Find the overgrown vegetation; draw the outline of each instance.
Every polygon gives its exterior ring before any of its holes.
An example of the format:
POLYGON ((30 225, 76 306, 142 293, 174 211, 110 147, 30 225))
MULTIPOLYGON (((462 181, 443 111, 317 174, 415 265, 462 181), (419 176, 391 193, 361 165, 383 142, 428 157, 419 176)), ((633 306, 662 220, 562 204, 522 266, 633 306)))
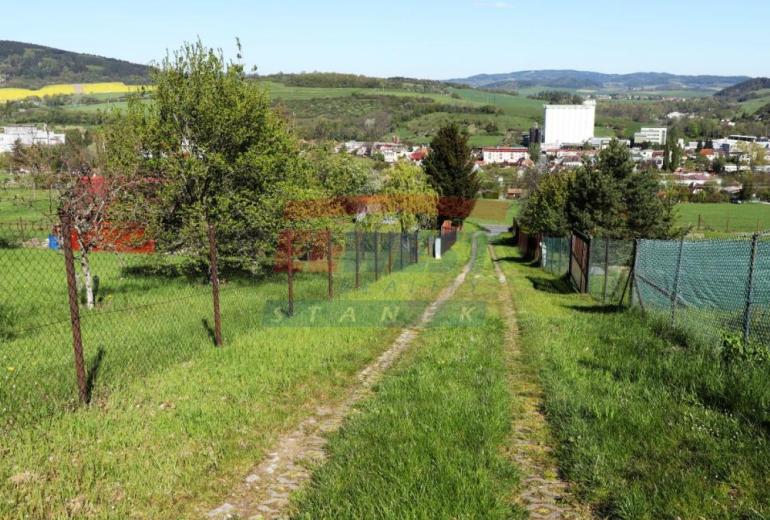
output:
POLYGON ((770 514, 768 451, 768 386, 766 382, 767 364, 731 354, 727 363, 722 351, 670 334, 665 326, 652 329, 649 322, 634 312, 604 307, 571 292, 564 282, 519 262, 512 246, 498 246, 499 256, 513 259, 504 266, 512 286, 511 294, 518 309, 522 349, 539 371, 544 390, 545 412, 559 442, 558 453, 562 471, 600 516, 614 518, 712 518, 716 519, 763 518, 770 514))

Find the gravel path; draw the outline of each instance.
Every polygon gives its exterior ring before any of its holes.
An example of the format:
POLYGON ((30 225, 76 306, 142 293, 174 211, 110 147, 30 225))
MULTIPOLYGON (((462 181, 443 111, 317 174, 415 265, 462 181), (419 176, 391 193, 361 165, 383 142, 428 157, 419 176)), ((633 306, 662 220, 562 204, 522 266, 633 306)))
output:
POLYGON ((515 311, 511 299, 507 280, 500 267, 493 248, 490 244, 489 250, 499 282, 503 288, 500 292, 502 312, 508 326, 506 334, 506 343, 510 357, 510 383, 517 406, 509 454, 523 474, 519 503, 528 511, 530 518, 534 520, 585 519, 592 518, 589 509, 578 504, 570 492, 568 484, 560 479, 557 465, 550 446, 548 427, 542 411, 542 392, 535 375, 524 369, 518 344, 518 331, 515 311))
POLYGON ((303 421, 298 428, 279 438, 272 450, 233 491, 229 499, 223 504, 207 513, 208 518, 222 520, 231 518, 248 519, 271 519, 285 516, 293 493, 299 490, 311 477, 311 468, 325 461, 324 449, 328 434, 337 430, 351 411, 354 405, 368 394, 373 385, 377 383, 385 372, 413 342, 422 328, 431 321, 442 305, 454 295, 456 291, 464 282, 476 259, 477 253, 477 242, 474 236, 470 260, 450 286, 446 287, 426 309, 419 320, 414 326, 404 329, 388 350, 358 374, 358 383, 345 400, 338 405, 317 409, 315 414, 303 421))

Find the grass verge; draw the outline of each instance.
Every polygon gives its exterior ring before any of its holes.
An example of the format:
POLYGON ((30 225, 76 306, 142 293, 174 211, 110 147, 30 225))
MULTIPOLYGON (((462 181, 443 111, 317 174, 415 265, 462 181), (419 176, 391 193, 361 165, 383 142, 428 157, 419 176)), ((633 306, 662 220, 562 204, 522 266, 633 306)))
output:
POLYGON ((498 288, 483 241, 479 242, 479 262, 452 302, 485 303, 485 316, 472 327, 432 328, 422 334, 397 366, 376 388, 376 394, 362 404, 343 429, 332 437, 329 446, 330 460, 316 471, 311 487, 298 497, 296 517, 301 518, 523 518, 523 511, 512 502, 510 494, 516 485, 517 471, 501 451, 511 429, 511 397, 507 384, 503 324, 494 305, 498 288))
POLYGON ((725 365, 719 353, 706 346, 675 340, 638 314, 598 305, 590 298, 570 293, 564 282, 522 262, 515 248, 502 244, 496 248, 510 282, 513 299, 517 307, 523 355, 538 371, 544 391, 546 414, 559 443, 558 454, 562 471, 576 486, 581 498, 590 503, 601 517, 636 519, 715 518, 764 518, 770 515, 770 477, 767 411, 770 396, 766 382, 766 368, 745 364, 725 365))
MULTIPOLYGON (((43 417, 32 426, 10 430, 0 438, 0 518, 197 518, 225 496, 282 433, 290 429, 320 404, 342 399, 359 371, 391 344, 399 329, 384 327, 296 328, 268 328, 255 326, 236 335, 223 349, 205 348, 188 357, 139 376, 101 396, 92 406, 71 412, 43 417)), ((362 290, 340 296, 352 300, 431 300, 458 270, 424 270, 423 263, 386 277, 362 290)), ((468 240, 462 240, 445 259, 459 267, 468 254, 468 240)), ((242 312, 259 314, 257 307, 242 312)))

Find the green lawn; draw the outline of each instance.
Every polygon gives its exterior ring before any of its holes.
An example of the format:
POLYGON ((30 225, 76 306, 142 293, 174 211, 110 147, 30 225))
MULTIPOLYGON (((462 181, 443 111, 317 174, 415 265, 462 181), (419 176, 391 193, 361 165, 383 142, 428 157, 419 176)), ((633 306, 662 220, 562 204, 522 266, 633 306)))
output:
MULTIPOLYGON (((27 222, 36 222, 49 221, 52 214, 55 214, 57 201, 54 194, 47 190, 34 187, 29 179, 21 177, 15 182, 9 173, 0 173, 0 225, 11 223, 17 223, 21 220, 27 222)), ((40 235, 40 231, 35 231, 36 235, 40 235)), ((47 231, 42 235, 47 236, 47 231)))
MULTIPOLYGON (((196 518, 224 497, 282 432, 291 429, 316 406, 341 399, 357 372, 386 348, 399 331, 387 326, 318 328, 263 321, 269 300, 285 300, 285 277, 278 275, 263 281, 224 276, 222 308, 225 348, 212 347, 210 291, 200 276, 177 276, 166 259, 155 264, 140 255, 95 255, 94 270, 101 277, 99 310, 82 312, 86 362, 93 379, 93 395, 90 407, 76 409, 73 361, 60 256, 53 252, 22 249, 0 249, 3 288, 0 312, 0 408, 4 411, 0 451, 0 518, 196 518)), ((339 266, 337 302, 325 304, 326 276, 308 273, 297 275, 298 313, 317 300, 321 314, 342 300, 430 301, 454 275, 468 253, 468 242, 462 239, 442 262, 421 257, 423 262, 374 282, 372 272, 365 273, 366 288, 352 292, 352 271, 339 266)))
POLYGON ((638 314, 599 305, 588 297, 574 294, 564 282, 522 262, 515 247, 500 245, 497 249, 511 284, 511 294, 518 311, 522 347, 527 360, 538 369, 544 390, 545 412, 559 443, 557 452, 564 475, 575 484, 582 499, 591 504, 600 517, 634 519, 708 518, 712 519, 765 518, 770 514, 770 445, 768 438, 770 388, 767 384, 767 366, 735 361, 727 364, 713 348, 690 340, 674 341, 665 328, 659 328, 638 314))
POLYGON ((499 286, 486 253, 484 241, 480 241, 479 259, 471 277, 452 299, 455 304, 486 303, 485 314, 472 328, 432 328, 425 332, 377 387, 375 395, 364 402, 339 433, 332 436, 329 447, 329 460, 315 474, 310 487, 298 497, 296 518, 318 519, 327 518, 526 518, 525 512, 511 501, 517 482, 518 471, 504 452, 512 421, 512 397, 508 384, 504 334, 506 325, 501 321, 496 305, 499 286))
POLYGON ((486 224, 504 224, 511 225, 520 208, 520 203, 517 201, 504 200, 478 199, 471 214, 468 218, 468 222, 481 225, 486 224))
POLYGON ((678 204, 676 208, 678 225, 690 226, 697 232, 699 224, 699 216, 701 221, 700 231, 723 233, 749 233, 770 230, 770 204, 751 203, 741 204, 720 203, 716 204, 688 204, 678 204))

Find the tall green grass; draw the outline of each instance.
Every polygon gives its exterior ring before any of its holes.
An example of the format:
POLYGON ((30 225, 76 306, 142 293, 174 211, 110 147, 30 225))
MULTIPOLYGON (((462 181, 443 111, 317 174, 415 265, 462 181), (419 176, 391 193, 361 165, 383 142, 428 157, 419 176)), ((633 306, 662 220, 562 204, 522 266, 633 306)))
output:
POLYGON ((500 245, 498 255, 509 260, 504 267, 512 285, 511 292, 519 313, 522 347, 528 360, 538 369, 545 393, 545 411, 559 442, 558 454, 565 476, 576 484, 582 498, 592 504, 601 517, 634 519, 685 518, 764 518, 770 515, 770 470, 769 418, 770 387, 767 383, 768 366, 736 360, 725 362, 721 350, 675 334, 635 313, 599 305, 586 296, 572 294, 565 282, 523 263, 513 246, 500 245))
MULTIPOLYGON (((112 347, 106 350, 100 375, 107 381, 90 406, 40 415, 34 422, 7 429, 0 439, 0 518, 197 518, 229 494, 231 489, 262 456, 283 430, 289 430, 316 407, 342 398, 360 370, 384 350, 397 335, 398 329, 384 326, 324 328, 262 326, 260 312, 267 300, 284 292, 283 283, 267 281, 260 285, 227 288, 222 292, 226 347, 215 349, 201 320, 205 303, 198 307, 194 298, 174 311, 153 307, 145 311, 167 329, 149 329, 138 319, 132 332, 152 335, 161 330, 167 351, 159 347, 137 350, 137 342, 121 342, 123 329, 109 325, 102 335, 114 334, 112 347), (147 370, 135 371, 128 362, 136 356, 145 358, 147 370), (179 349, 184 342, 193 347, 179 349)), ((454 266, 449 269, 424 269, 438 262, 427 259, 357 291, 338 295, 347 300, 430 301, 453 276, 468 252, 468 241, 460 241, 440 265, 454 266)), ((325 289, 325 276, 307 274, 308 280, 298 280, 298 292, 307 300, 325 289)), ((43 376, 26 378, 17 383, 45 382, 43 376)), ((62 345, 58 360, 70 355, 70 347, 62 345)), ((40 364, 47 360, 45 347, 36 358, 40 364)), ((329 305, 320 301, 321 313, 329 305)))
POLYGON ((454 303, 485 302, 487 314, 474 327, 429 329, 423 333, 396 367, 377 387, 376 394, 363 403, 341 431, 332 437, 329 448, 330 460, 316 472, 311 487, 299 497, 295 517, 304 518, 525 518, 525 513, 510 501, 519 474, 502 452, 511 424, 511 396, 507 385, 504 346, 505 325, 498 315, 495 303, 499 287, 482 243, 479 264, 453 299, 454 303))

